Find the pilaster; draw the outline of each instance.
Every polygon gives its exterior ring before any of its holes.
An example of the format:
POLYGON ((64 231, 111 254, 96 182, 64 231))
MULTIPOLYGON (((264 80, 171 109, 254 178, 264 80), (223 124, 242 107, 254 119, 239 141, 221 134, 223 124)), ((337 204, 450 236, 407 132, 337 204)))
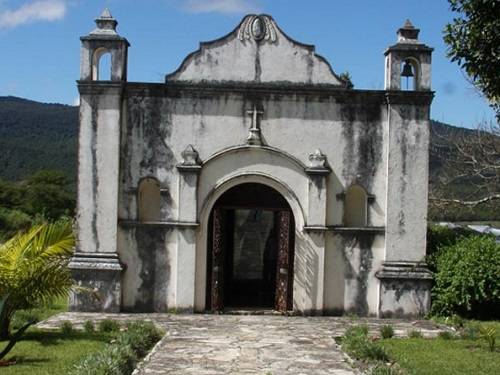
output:
POLYGON ((310 305, 305 307, 306 313, 315 314, 321 314, 323 310, 325 270, 325 258, 326 236, 327 226, 326 228, 327 192, 327 178, 331 171, 327 164, 326 156, 318 149, 309 156, 309 165, 304 172, 309 176, 308 189, 308 208, 307 225, 304 229, 307 231, 314 248, 317 261, 317 275, 316 288, 310 291, 316 295, 309 295, 310 305))
MULTIPOLYGON (((176 308, 185 311, 193 311, 195 299, 196 250, 196 246, 195 235, 196 227, 192 226, 177 230, 178 241, 177 256, 177 265, 176 270, 177 274, 176 283, 176 308)), ((197 222, 197 193, 198 177, 201 170, 201 164, 197 152, 191 144, 182 153, 182 162, 177 167, 179 175, 178 221, 193 224, 197 222)))

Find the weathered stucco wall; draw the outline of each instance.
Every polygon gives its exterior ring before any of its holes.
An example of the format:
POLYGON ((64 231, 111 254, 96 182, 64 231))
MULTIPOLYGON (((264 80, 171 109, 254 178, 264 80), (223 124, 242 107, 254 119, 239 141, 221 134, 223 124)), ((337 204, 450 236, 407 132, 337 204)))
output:
POLYGON ((362 316, 377 315, 379 290, 379 282, 375 275, 384 259, 385 241, 383 234, 371 233, 332 233, 327 236, 327 250, 325 256, 326 269, 325 276, 325 300, 324 307, 327 313, 331 314, 352 313, 362 316))
MULTIPOLYGON (((353 183, 361 184, 376 199, 368 207, 369 225, 383 227, 385 223, 386 175, 387 168, 386 127, 386 106, 380 93, 363 93, 339 92, 317 95, 263 95, 259 105, 266 109, 261 120, 262 137, 266 147, 248 147, 245 142, 251 125, 250 117, 246 113, 256 101, 247 93, 218 93, 207 98, 191 90, 167 92, 161 96, 154 86, 130 85, 127 92, 126 120, 122 127, 120 220, 137 220, 137 187, 142 178, 152 176, 158 179, 162 188, 162 221, 180 220, 179 182, 182 178, 175 165, 182 162, 181 152, 191 143, 197 151, 203 166, 197 182, 197 220, 201 224, 197 237, 196 309, 204 310, 206 266, 206 231, 204 226, 208 225, 207 201, 216 188, 232 178, 248 175, 268 176, 284 185, 299 207, 300 221, 296 216, 297 227, 295 277, 294 291, 297 309, 303 311, 337 309, 323 304, 323 297, 337 287, 330 283, 332 273, 337 275, 338 265, 346 261, 347 255, 325 265, 323 252, 330 255, 341 245, 330 242, 318 253, 316 241, 302 231, 309 221, 307 209, 309 178, 305 172, 309 155, 319 148, 326 157, 332 172, 326 179, 326 226, 342 226, 343 202, 336 196, 353 183), (325 291, 316 284, 323 283, 323 275, 328 275, 325 279, 325 291)), ((183 284, 187 272, 173 267, 164 267, 171 279, 183 284)), ((139 245, 131 236, 121 245, 135 253, 139 245)), ((134 275, 135 282, 126 282, 127 290, 140 289, 141 281, 134 275)), ((372 292, 369 313, 376 314, 377 294, 372 292)), ((344 287, 350 294, 356 294, 357 285, 344 287)), ((370 284, 374 290, 378 290, 378 280, 372 277, 370 284)), ((159 241, 156 246, 163 249, 163 244, 159 241)), ((375 263, 371 268, 374 273, 377 268, 375 263)), ((365 246, 364 252, 372 251, 365 246)), ((175 305, 175 298, 169 305, 175 305)), ((349 298, 345 305, 350 306, 349 298)))
MULTIPOLYGON (((262 107, 266 109, 261 122, 262 136, 265 144, 292 156, 306 166, 310 154, 319 148, 324 153, 333 172, 327 179, 328 204, 327 225, 342 225, 341 207, 336 196, 353 183, 359 183, 376 198, 375 203, 369 207, 369 223, 374 226, 384 226, 385 188, 387 148, 386 107, 383 96, 376 93, 370 97, 361 93, 359 97, 351 93, 336 93, 317 97, 301 96, 270 96, 260 101, 262 107), (346 100, 355 101, 360 103, 341 104, 346 100), (366 96, 373 104, 363 104, 366 96)), ((231 147, 244 146, 251 126, 251 117, 245 113, 251 109, 254 102, 248 95, 231 93, 214 95, 207 99, 193 96, 194 92, 186 92, 182 98, 143 97, 149 93, 142 87, 135 87, 129 91, 126 121, 122 127, 121 184, 122 194, 120 212, 121 218, 136 219, 136 209, 135 199, 137 186, 142 177, 152 176, 158 179, 162 187, 168 190, 164 195, 165 206, 162 212, 166 220, 178 218, 177 186, 178 172, 174 166, 182 161, 181 153, 190 143, 195 147, 202 162, 231 147)), ((275 167, 279 169, 281 160, 276 154, 273 162, 263 161, 267 169, 275 167)), ((238 153, 234 153, 235 157, 229 162, 238 165, 238 153)), ((301 180, 304 188, 301 194, 307 194, 305 180, 301 180)), ((222 165, 221 168, 232 169, 231 165, 222 165)), ((212 189, 208 183, 206 189, 212 189)))

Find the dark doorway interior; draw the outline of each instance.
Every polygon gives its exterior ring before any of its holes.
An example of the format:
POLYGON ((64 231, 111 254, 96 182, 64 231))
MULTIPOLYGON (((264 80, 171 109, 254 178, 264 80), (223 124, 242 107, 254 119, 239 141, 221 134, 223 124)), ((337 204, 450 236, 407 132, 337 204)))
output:
POLYGON ((230 307, 240 307, 255 306, 272 308, 274 306, 276 278, 277 234, 275 227, 275 218, 274 211, 260 208, 240 208, 238 209, 229 209, 227 215, 227 229, 228 243, 225 264, 224 283, 226 287, 224 295, 224 305, 230 307))
POLYGON ((293 216, 287 202, 278 192, 268 186, 252 183, 247 183, 235 187, 226 192, 217 202, 212 213, 209 225, 208 267, 207 272, 208 277, 207 306, 216 311, 221 311, 225 308, 259 308, 278 309, 278 300, 281 299, 281 310, 291 308, 292 299, 294 230, 293 216), (290 220, 286 233, 287 239, 283 240, 284 235, 282 222, 283 212, 290 220), (283 284, 283 274, 287 280, 283 284), (286 255, 286 264, 282 263, 286 255))

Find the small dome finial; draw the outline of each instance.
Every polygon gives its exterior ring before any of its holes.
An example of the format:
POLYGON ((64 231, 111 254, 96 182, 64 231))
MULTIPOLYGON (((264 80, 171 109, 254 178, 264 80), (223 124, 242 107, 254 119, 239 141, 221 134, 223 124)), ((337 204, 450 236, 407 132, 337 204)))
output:
POLYGON ((110 8, 105 8, 102 12, 99 18, 102 19, 111 19, 113 18, 109 9, 110 8))
POLYGON ((417 43, 418 41, 418 35, 420 31, 420 30, 414 27, 414 26, 409 19, 406 19, 406 20, 403 26, 399 29, 397 33, 398 37, 398 43, 417 43))
POLYGON ((411 19, 406 19, 405 24, 404 22, 403 28, 408 29, 414 29, 414 27, 411 21, 409 20, 411 19))
POLYGON ((98 28, 91 32, 91 34, 100 34, 113 35, 117 35, 116 28, 118 23, 113 17, 109 9, 105 8, 97 19, 94 20, 98 28))

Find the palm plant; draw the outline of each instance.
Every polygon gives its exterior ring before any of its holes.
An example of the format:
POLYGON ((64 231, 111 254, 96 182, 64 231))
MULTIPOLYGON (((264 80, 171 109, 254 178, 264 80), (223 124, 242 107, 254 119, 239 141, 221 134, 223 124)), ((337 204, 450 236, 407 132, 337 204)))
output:
POLYGON ((70 272, 67 266, 73 251, 75 240, 70 221, 66 220, 53 223, 46 223, 35 226, 25 233, 19 233, 5 243, 0 245, 0 339, 6 339, 10 337, 10 342, 0 354, 0 360, 7 353, 24 332, 34 321, 27 322, 27 324, 11 335, 10 323, 16 310, 29 309, 43 305, 63 296, 67 296, 73 284, 70 272))

